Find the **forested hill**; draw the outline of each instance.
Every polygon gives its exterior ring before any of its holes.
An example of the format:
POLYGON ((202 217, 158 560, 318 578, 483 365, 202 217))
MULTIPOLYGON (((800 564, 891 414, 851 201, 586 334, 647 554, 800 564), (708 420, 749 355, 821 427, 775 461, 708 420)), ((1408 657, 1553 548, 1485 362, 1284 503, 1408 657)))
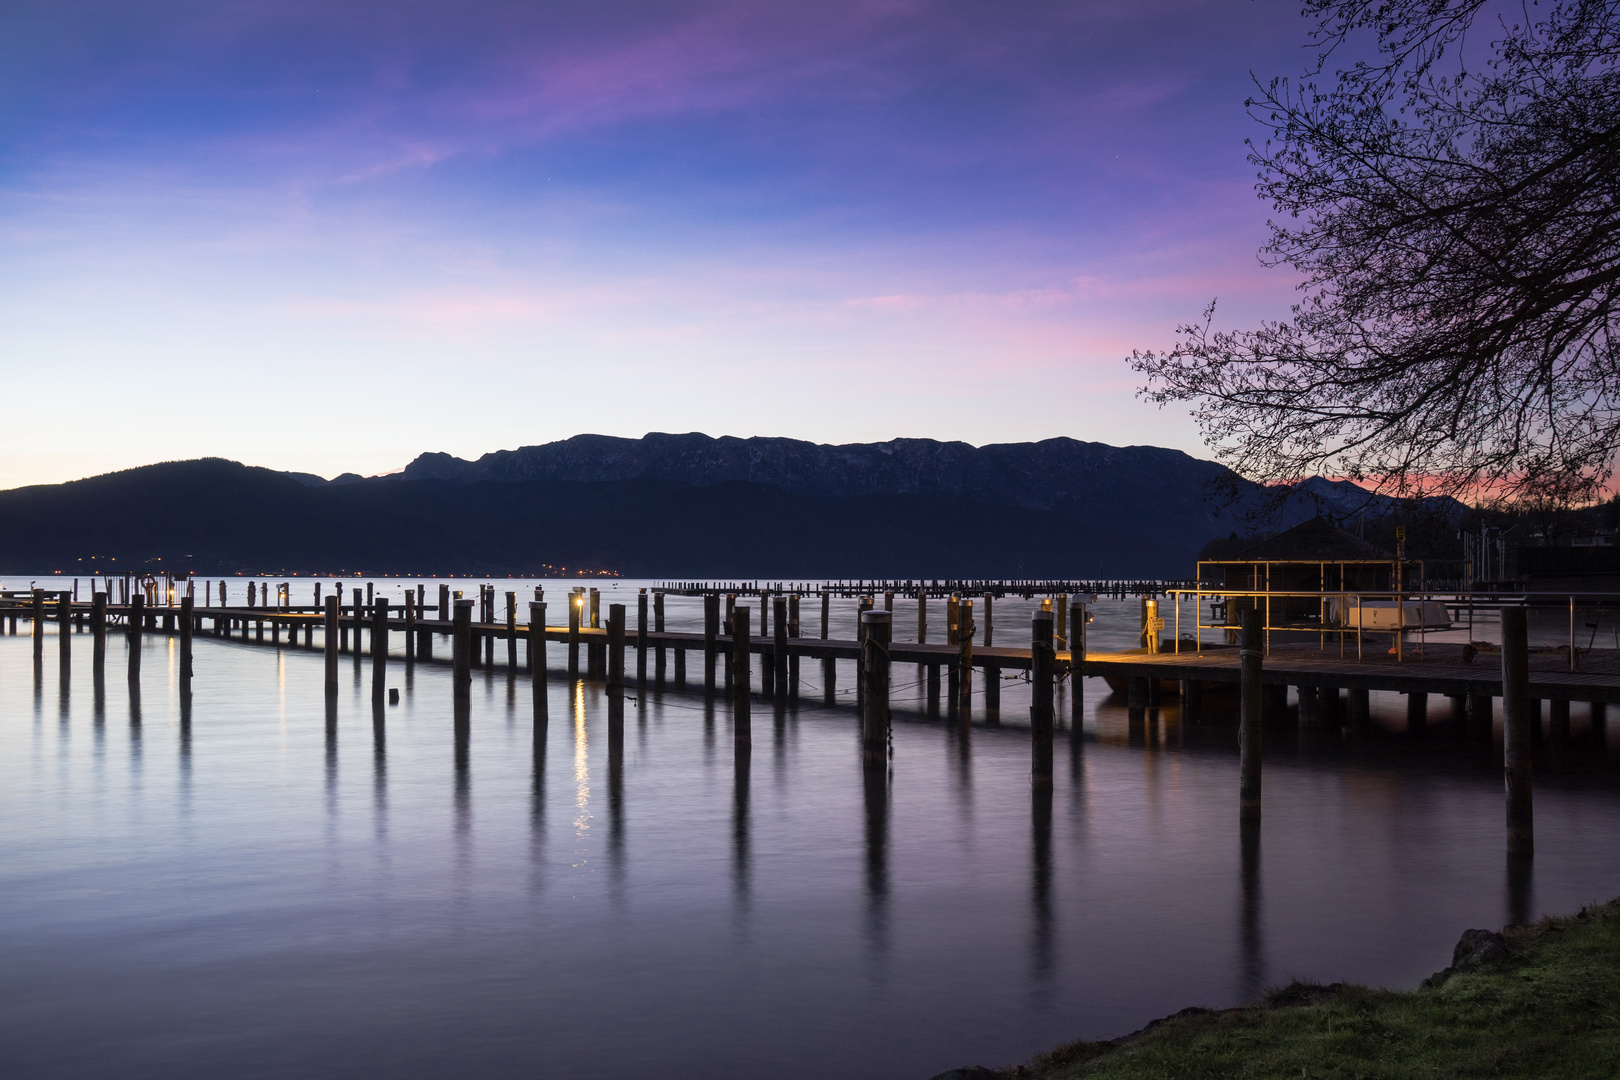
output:
MULTIPOLYGON (((928 491, 825 491, 832 481, 785 486, 706 473, 704 484, 650 475, 575 479, 425 475, 420 460, 406 476, 332 483, 214 459, 165 463, 68 483, 0 491, 0 572, 11 574, 83 573, 172 567, 200 572, 539 575, 566 567, 642 576, 1180 577, 1191 573, 1194 556, 1207 539, 1230 528, 1205 500, 1203 486, 1212 466, 1173 451, 1116 451, 1118 468, 1086 474, 1071 464, 1057 470, 1050 508, 1021 505, 1037 487, 1035 454, 1006 454, 999 474, 975 462, 979 480, 940 482, 928 491)), ((850 464, 839 484, 877 483, 850 464)))

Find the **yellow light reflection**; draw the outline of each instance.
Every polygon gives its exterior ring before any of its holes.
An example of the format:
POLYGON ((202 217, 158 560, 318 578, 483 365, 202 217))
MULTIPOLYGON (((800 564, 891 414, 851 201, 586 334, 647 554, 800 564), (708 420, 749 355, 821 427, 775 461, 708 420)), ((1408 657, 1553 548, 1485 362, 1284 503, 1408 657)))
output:
POLYGON ((574 772, 576 787, 576 817, 574 823, 576 834, 582 840, 589 827, 590 814, 589 809, 590 789, 589 785, 588 742, 584 696, 582 683, 575 679, 571 689, 574 720, 574 737, 575 741, 574 772))

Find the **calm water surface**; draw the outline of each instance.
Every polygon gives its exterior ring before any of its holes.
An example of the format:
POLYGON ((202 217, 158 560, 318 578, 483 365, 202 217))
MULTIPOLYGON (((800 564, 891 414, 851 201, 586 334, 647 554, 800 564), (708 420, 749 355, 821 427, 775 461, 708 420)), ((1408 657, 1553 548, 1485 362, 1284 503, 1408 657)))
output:
MULTIPOLYGON (((1232 1005, 1293 976, 1407 987, 1444 965, 1461 929, 1527 919, 1620 894, 1620 779, 1575 706, 1576 747, 1564 769, 1538 777, 1534 867, 1506 862, 1498 749, 1461 746, 1440 724, 1420 743, 1405 737, 1401 698, 1375 699, 1378 726, 1369 738, 1302 741, 1285 725, 1267 733, 1264 830, 1246 847, 1237 830, 1235 730, 1226 722, 1183 725, 1173 703, 1135 728, 1101 681, 1086 682, 1084 730, 1059 733, 1059 777, 1049 801, 1031 797, 1026 695, 1007 681, 1000 726, 986 722, 978 694, 967 726, 899 700, 889 774, 863 774, 853 709, 823 705, 819 664, 805 663, 803 701, 780 710, 755 700, 752 754, 736 759, 729 707, 694 693, 628 691, 622 752, 611 753, 603 689, 553 675, 538 714, 527 678, 477 671, 464 740, 457 737, 448 668, 392 666, 401 704, 374 710, 367 668, 343 658, 343 692, 328 710, 319 654, 198 639, 189 717, 175 693, 173 646, 147 637, 138 697, 130 692, 124 639, 110 637, 104 678, 95 679, 89 636, 75 635, 71 670, 63 679, 53 625, 36 667, 25 625, 0 648, 0 1072, 36 1076, 623 1076, 924 1077, 962 1063, 1009 1064, 1066 1039, 1117 1035, 1188 1004, 1232 1005)), ((1100 604, 1093 642, 1116 647, 1135 634, 1135 602, 1100 604)), ((997 643, 1017 642, 1030 605, 1009 600, 996 606, 997 643)), ((670 600, 672 629, 700 623, 699 602, 670 600)), ((900 637, 915 627, 914 606, 896 602, 900 637)), ((852 605, 837 603, 833 632, 852 622, 852 605)))

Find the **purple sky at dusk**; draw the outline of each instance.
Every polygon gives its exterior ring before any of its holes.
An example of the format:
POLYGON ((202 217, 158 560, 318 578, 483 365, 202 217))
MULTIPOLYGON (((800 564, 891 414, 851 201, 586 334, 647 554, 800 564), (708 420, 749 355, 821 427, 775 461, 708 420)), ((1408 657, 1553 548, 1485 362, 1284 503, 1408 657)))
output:
POLYGON ((588 432, 636 436, 650 430, 787 436, 831 442, 922 436, 982 443, 1055 437, 1176 446, 1207 457, 1187 416, 1138 403, 1124 358, 1133 347, 1162 347, 1215 296, 1226 325, 1286 314, 1293 279, 1256 262, 1268 209, 1255 198, 1242 140, 1258 130, 1242 109, 1250 75, 1295 74, 1305 61, 1298 5, 1280 2, 660 3, 15 0, 0 26, 0 354, 9 413, 0 487, 62 480, 160 460, 211 455, 324 474, 387 471, 430 449, 466 456, 588 432))

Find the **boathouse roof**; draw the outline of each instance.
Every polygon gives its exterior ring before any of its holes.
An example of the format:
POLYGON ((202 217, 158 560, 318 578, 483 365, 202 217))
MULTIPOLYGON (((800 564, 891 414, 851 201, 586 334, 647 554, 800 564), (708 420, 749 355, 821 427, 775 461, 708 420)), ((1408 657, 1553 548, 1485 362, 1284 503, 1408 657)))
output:
POLYGON ((1238 553, 1235 559, 1247 561, 1329 561, 1387 559, 1393 556, 1321 517, 1315 517, 1278 534, 1256 543, 1238 553))

